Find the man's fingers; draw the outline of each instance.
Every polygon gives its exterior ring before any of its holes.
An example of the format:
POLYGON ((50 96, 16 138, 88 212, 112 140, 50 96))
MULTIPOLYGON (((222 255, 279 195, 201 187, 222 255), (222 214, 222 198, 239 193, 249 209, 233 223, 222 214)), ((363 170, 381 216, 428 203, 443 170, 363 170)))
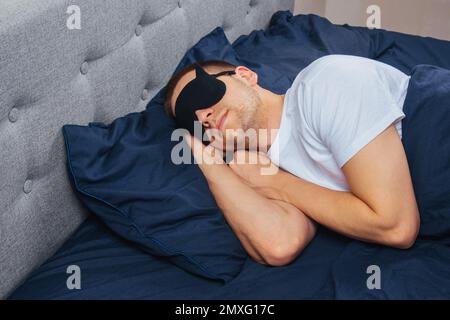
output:
POLYGON ((265 166, 269 167, 271 165, 271 161, 263 152, 253 151, 239 150, 234 153, 234 156, 231 162, 235 164, 247 164, 254 165, 265 166))
POLYGON ((198 163, 202 163, 204 146, 202 142, 195 137, 190 134, 186 133, 184 136, 185 140, 190 148, 194 157, 196 162, 198 163))
POLYGON ((220 164, 224 163, 221 151, 215 148, 210 145, 206 146, 197 138, 189 134, 185 134, 184 137, 192 152, 194 156, 195 160, 197 164, 220 164))

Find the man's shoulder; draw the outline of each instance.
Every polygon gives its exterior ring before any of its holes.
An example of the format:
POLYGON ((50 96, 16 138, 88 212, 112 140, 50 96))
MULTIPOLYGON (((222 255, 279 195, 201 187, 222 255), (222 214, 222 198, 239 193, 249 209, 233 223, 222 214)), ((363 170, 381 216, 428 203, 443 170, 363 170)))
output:
POLYGON ((358 104, 358 92, 354 92, 366 85, 372 85, 375 81, 365 81, 376 76, 376 71, 372 64, 370 59, 355 56, 343 55, 327 55, 316 60, 300 72, 293 83, 291 91, 296 100, 295 106, 298 108, 304 119, 315 132, 324 131, 323 126, 327 126, 329 123, 323 120, 331 121, 332 115, 336 115, 337 112, 345 112, 351 107, 353 103, 358 104))
POLYGON ((373 65, 379 63, 378 61, 364 57, 351 55, 332 54, 330 55, 326 55, 313 61, 307 68, 312 67, 310 68, 325 67, 343 67, 350 68, 356 65, 360 66, 361 65, 373 65))
POLYGON ((314 61, 299 73, 296 78, 296 82, 301 82, 305 84, 310 85, 317 83, 323 84, 324 82, 331 81, 347 80, 353 78, 354 78, 363 73, 369 72, 374 69, 376 61, 366 58, 348 55, 326 55, 314 61))

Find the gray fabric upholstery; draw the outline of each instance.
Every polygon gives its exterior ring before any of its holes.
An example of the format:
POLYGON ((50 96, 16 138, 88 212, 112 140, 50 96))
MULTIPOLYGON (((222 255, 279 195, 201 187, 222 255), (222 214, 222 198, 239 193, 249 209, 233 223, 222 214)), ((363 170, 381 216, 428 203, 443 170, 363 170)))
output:
POLYGON ((86 124, 94 121, 107 122, 130 112, 143 110, 148 102, 167 81, 185 51, 217 26, 222 26, 230 42, 252 30, 266 27, 272 14, 278 10, 293 10, 295 0, 68 0, 0 0, 0 298, 5 298, 35 268, 51 256, 80 224, 87 214, 71 189, 67 175, 61 128, 66 123, 86 124), (75 4, 81 8, 81 30, 69 30, 66 25, 68 6, 75 4))

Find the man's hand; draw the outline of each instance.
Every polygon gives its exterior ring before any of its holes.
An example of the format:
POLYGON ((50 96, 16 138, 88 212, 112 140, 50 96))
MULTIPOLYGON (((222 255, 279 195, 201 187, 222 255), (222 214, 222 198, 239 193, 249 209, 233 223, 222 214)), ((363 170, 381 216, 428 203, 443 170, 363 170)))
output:
POLYGON ((190 134, 186 134, 184 137, 193 154, 195 160, 198 165, 207 179, 212 179, 216 176, 208 173, 215 169, 213 168, 216 166, 222 166, 226 164, 223 158, 223 152, 215 148, 210 145, 206 146, 198 139, 190 134))
MULTIPOLYGON (((228 164, 232 171, 241 178, 244 183, 262 195, 270 199, 281 200, 281 194, 278 190, 274 188, 274 179, 283 174, 288 174, 280 169, 270 161, 268 157, 262 153, 258 152, 251 152, 242 150, 234 152, 233 160, 228 164)), ((192 152, 197 163, 205 176, 209 180, 216 180, 218 183, 219 175, 211 173, 216 165, 225 165, 223 158, 223 151, 215 148, 211 144, 206 146, 198 139, 189 134, 184 136, 192 152)))
POLYGON ((288 173, 283 171, 271 162, 269 158, 263 153, 251 151, 235 151, 233 159, 229 164, 230 168, 248 185, 262 195, 270 199, 281 200, 281 194, 278 188, 274 188, 275 180, 288 173))

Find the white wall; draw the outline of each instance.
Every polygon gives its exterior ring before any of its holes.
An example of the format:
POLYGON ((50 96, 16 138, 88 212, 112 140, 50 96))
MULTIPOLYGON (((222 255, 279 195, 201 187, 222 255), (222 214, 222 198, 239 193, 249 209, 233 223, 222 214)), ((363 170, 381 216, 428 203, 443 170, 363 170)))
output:
POLYGON ((324 16, 326 8, 326 0, 296 0, 295 4, 294 13, 295 14, 303 13, 306 14, 312 13, 317 15, 324 16))
POLYGON ((368 6, 374 4, 379 6, 381 10, 381 28, 401 32, 450 40, 450 0, 296 0, 295 14, 302 13, 314 13, 325 17, 334 23, 339 24, 347 23, 351 25, 365 26, 368 16, 366 12, 368 6))

